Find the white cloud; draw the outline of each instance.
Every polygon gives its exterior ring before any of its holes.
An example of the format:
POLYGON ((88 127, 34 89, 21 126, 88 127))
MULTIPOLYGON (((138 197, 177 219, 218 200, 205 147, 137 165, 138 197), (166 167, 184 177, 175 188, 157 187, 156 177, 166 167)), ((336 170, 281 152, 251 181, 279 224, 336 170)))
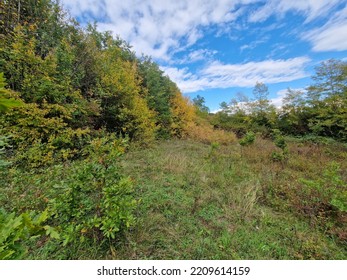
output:
POLYGON ((300 57, 284 60, 269 60, 258 62, 250 62, 243 64, 223 64, 219 62, 214 62, 205 69, 203 70, 203 74, 207 75, 212 78, 223 81, 231 86, 253 86, 257 81, 267 83, 275 83, 296 80, 305 77, 304 66, 309 60, 307 57, 300 57))
POLYGON ((157 59, 169 60, 169 54, 174 53, 176 49, 190 46, 197 42, 203 35, 201 28, 214 24, 221 24, 233 21, 237 18, 239 13, 236 5, 241 2, 253 2, 259 0, 216 0, 212 1, 190 0, 171 1, 155 0, 148 1, 130 0, 126 1, 122 0, 105 0, 101 1, 85 0, 62 0, 63 4, 68 8, 73 16, 80 16, 87 13, 91 13, 94 17, 99 19, 106 14, 108 18, 98 24, 101 31, 110 30, 119 35, 125 40, 129 42, 139 54, 144 53, 152 56, 157 59))
POLYGON ((273 13, 275 9, 274 2, 271 1, 255 11, 250 14, 249 19, 250 22, 262 22, 269 18, 273 13))
POLYGON ((328 15, 331 10, 341 1, 339 0, 283 0, 269 0, 262 6, 256 10, 252 12, 249 16, 249 22, 261 22, 266 20, 273 15, 282 17, 286 13, 290 11, 298 12, 306 17, 306 22, 309 22, 321 16, 328 15))
POLYGON ((287 89, 283 89, 283 90, 278 91, 275 98, 273 98, 270 100, 273 105, 277 108, 278 108, 282 107, 283 103, 283 99, 288 91, 287 89))
POLYGON ((217 33, 222 30, 231 30, 237 27, 236 21, 248 12, 251 4, 258 3, 261 7, 249 15, 249 20, 253 22, 263 21, 272 15, 282 15, 291 10, 300 12, 307 16, 307 21, 327 13, 340 1, 336 0, 268 0, 264 5, 264 0, 179 0, 175 1, 151 0, 70 0, 61 0, 64 5, 74 17, 90 15, 99 21, 99 29, 103 31, 108 29, 130 43, 138 54, 145 53, 156 59, 169 60, 176 51, 194 45, 203 35, 203 28, 218 25, 217 33))
POLYGON ((347 6, 342 10, 335 13, 327 23, 323 26, 319 28, 313 30, 303 35, 302 37, 307 40, 311 42, 313 46, 313 51, 319 52, 326 51, 342 51, 347 50, 347 6))
MULTIPOLYGON (((61 0, 65 7, 70 11, 72 16, 83 18, 86 14, 98 20, 98 27, 100 31, 110 30, 132 45, 137 54, 143 53, 151 56, 155 59, 178 64, 189 63, 205 60, 205 67, 193 75, 188 68, 161 67, 165 72, 176 82, 183 92, 192 92, 212 88, 245 87, 253 87, 257 81, 269 84, 292 81, 309 76, 304 70, 309 58, 305 57, 277 60, 268 59, 263 61, 238 64, 227 64, 214 60, 214 51, 204 46, 189 53, 178 62, 173 59, 174 54, 191 49, 204 35, 204 29, 215 30, 215 36, 220 36, 226 33, 235 40, 236 36, 231 32, 236 29, 244 31, 250 28, 249 22, 262 22, 272 16, 279 18, 284 17, 287 12, 298 12, 306 18, 306 23, 331 14, 336 5, 347 0, 200 0, 108 0, 61 0), (257 4, 258 9, 252 10, 254 4, 257 4)), ((306 33, 302 38, 312 43, 314 51, 347 50, 347 7, 331 16, 325 25, 306 33)), ((252 49, 269 39, 263 34, 258 34, 261 40, 250 42, 242 46, 239 50, 252 49)), ((273 49, 272 55, 275 51, 284 53, 283 46, 278 45, 278 49, 273 49)), ((275 23, 268 27, 268 31, 279 26, 275 23)))
POLYGON ((198 49, 188 53, 184 58, 173 62, 176 64, 187 64, 196 62, 201 61, 210 61, 213 57, 214 55, 218 53, 219 52, 215 50, 205 49, 198 49))
POLYGON ((191 92, 195 92, 207 88, 207 87, 209 83, 208 77, 198 77, 198 76, 191 73, 188 68, 179 69, 175 67, 161 67, 162 70, 169 76, 171 80, 175 82, 182 92, 187 93, 191 92))
POLYGON ((64 0, 62 2, 69 10, 73 17, 74 16, 79 16, 83 13, 88 11, 90 13, 94 16, 97 16, 103 13, 105 9, 105 5, 104 1, 86 0, 82 1, 64 0))
POLYGON ((299 79, 309 76, 304 70, 305 66, 310 60, 306 57, 299 57, 285 60, 269 60, 258 62, 250 62, 242 64, 223 64, 217 61, 210 63, 197 74, 191 74, 187 68, 179 69, 172 67, 162 67, 163 71, 174 81, 183 92, 188 93, 206 89, 217 88, 242 87, 253 87, 256 82, 262 82, 268 84, 293 81, 299 79))

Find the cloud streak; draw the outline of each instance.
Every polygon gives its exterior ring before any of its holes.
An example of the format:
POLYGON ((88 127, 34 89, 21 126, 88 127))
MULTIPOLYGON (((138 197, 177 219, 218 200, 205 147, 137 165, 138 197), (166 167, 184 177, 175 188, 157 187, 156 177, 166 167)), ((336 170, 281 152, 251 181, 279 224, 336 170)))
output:
POLYGON ((347 50, 347 5, 343 10, 336 12, 326 24, 307 33, 302 36, 303 39, 310 41, 313 47, 313 51, 319 52, 328 51, 342 51, 347 50))
POLYGON ((96 18, 100 18, 105 12, 107 16, 105 21, 99 23, 99 28, 103 31, 110 30, 117 34, 134 46, 134 48, 139 54, 144 53, 151 55, 156 59, 169 60, 169 53, 174 53, 176 48, 192 45, 203 36, 200 28, 215 24, 220 24, 232 21, 237 17, 237 4, 241 1, 227 0, 204 1, 198 0, 164 1, 160 0, 143 1, 133 0, 105 0, 101 1, 81 0, 63 0, 63 4, 68 8, 73 16, 80 16, 86 13, 92 13, 96 18))
POLYGON ((99 1, 91 0, 61 0, 65 7, 71 12, 72 16, 83 18, 90 18, 90 14, 99 21, 99 30, 104 31, 109 30, 120 36, 134 46, 135 51, 139 54, 144 53, 160 60, 169 61, 176 51, 191 46, 204 36, 202 30, 207 27, 214 26, 219 26, 223 29, 226 25, 230 30, 230 23, 234 23, 243 16, 248 17, 248 22, 256 22, 263 21, 273 15, 282 16, 289 11, 296 11, 306 16, 306 20, 310 21, 329 12, 339 1, 335 0, 272 0, 264 2, 263 0, 216 0, 212 1, 202 0, 189 0, 171 1, 153 0, 149 1, 141 0, 103 0, 99 1), (254 3, 260 7, 255 10, 250 8, 254 3))
POLYGON ((250 62, 242 64, 224 64, 218 61, 215 61, 209 64, 196 74, 191 74, 187 68, 180 69, 172 67, 162 67, 162 69, 172 80, 176 82, 180 89, 185 93, 194 92, 201 90, 217 88, 242 87, 253 87, 256 82, 262 82, 267 84, 271 84, 283 82, 287 82, 307 77, 309 74, 304 71, 305 66, 311 60, 307 57, 299 57, 285 60, 269 60, 258 62, 250 62))
POLYGON ((259 8, 251 13, 249 17, 249 22, 262 22, 266 20, 272 16, 279 16, 281 17, 288 12, 296 12, 301 14, 306 17, 306 22, 309 22, 319 17, 323 16, 328 15, 331 10, 341 1, 339 0, 328 0, 330 1, 322 0, 269 0, 263 5, 259 8))

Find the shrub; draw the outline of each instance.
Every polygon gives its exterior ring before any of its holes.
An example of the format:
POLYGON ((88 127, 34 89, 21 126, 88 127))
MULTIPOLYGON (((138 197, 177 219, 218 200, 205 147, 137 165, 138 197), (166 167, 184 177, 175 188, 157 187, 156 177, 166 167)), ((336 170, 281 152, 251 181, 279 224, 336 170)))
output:
POLYGON ((241 146, 249 146, 249 145, 253 144, 256 138, 255 134, 252 132, 247 132, 245 136, 241 139, 240 140, 239 142, 241 146))
POLYGON ((16 164, 22 166, 28 166, 32 168, 37 168, 53 164, 60 161, 75 159, 81 156, 83 147, 87 144, 89 139, 91 138, 89 129, 74 129, 68 128, 63 130, 58 134, 50 136, 46 142, 41 139, 33 140, 30 146, 26 143, 20 144, 16 152, 15 161, 16 164))
POLYGON ((82 242, 87 238, 94 238, 100 242, 104 240, 116 238, 117 234, 130 226, 135 222, 132 213, 137 204, 136 200, 133 197, 133 185, 130 179, 122 176, 117 161, 119 157, 123 153, 126 146, 126 141, 112 138, 101 138, 92 140, 89 146, 84 149, 84 153, 88 156, 85 160, 71 164, 60 183, 55 185, 50 202, 50 208, 64 240, 64 245, 77 240, 82 242))
POLYGON ((277 147, 281 149, 281 152, 274 151, 271 155, 272 160, 282 162, 288 159, 289 153, 288 147, 284 137, 283 136, 281 132, 277 129, 273 129, 272 138, 273 136, 274 143, 277 147))

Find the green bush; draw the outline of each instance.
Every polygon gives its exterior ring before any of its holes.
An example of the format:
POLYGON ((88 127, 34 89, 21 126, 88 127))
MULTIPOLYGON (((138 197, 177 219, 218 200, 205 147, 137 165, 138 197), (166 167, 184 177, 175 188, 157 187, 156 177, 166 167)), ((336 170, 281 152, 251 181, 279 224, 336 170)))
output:
POLYGON ((247 132, 246 134, 239 142, 241 146, 246 146, 250 145, 255 142, 256 137, 254 133, 252 132, 247 132))
POLYGON ((288 159, 289 153, 288 147, 284 137, 280 131, 281 130, 275 129, 273 129, 272 134, 272 136, 275 146, 281 149, 281 152, 277 152, 277 151, 272 152, 271 157, 273 161, 277 161, 282 162, 288 159))
POLYGON ((55 185, 50 202, 50 208, 56 223, 62 235, 64 245, 74 241, 82 242, 87 238, 92 238, 101 242, 106 239, 114 239, 119 232, 131 226, 135 222, 132 213, 137 204, 133 196, 133 185, 130 179, 122 176, 117 160, 124 151, 126 145, 126 141, 113 138, 101 138, 99 139, 94 139, 83 152, 88 156, 85 160, 72 163, 65 174, 60 183, 55 185))
POLYGON ((19 147, 16 152, 15 163, 20 166, 27 166, 33 168, 41 167, 53 164, 57 162, 75 159, 82 156, 82 148, 87 145, 88 140, 91 138, 89 129, 74 129, 68 128, 63 130, 58 134, 50 136, 48 140, 45 142, 39 139, 33 141, 30 146, 26 144, 19 147))

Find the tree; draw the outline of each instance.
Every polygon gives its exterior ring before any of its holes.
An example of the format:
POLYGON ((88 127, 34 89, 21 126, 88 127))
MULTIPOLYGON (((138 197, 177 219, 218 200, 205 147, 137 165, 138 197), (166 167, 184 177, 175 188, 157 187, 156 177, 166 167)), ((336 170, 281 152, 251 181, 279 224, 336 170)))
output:
POLYGON ((300 90, 295 90, 288 88, 287 92, 283 100, 283 104, 279 118, 279 125, 280 129, 286 133, 297 135, 297 134, 301 135, 308 132, 309 130, 308 124, 309 112, 308 108, 306 106, 306 95, 304 91, 300 90))
POLYGON ((170 137, 173 118, 172 112, 170 106, 171 101, 175 96, 177 87, 168 77, 164 76, 164 72, 160 70, 159 66, 148 57, 142 57, 138 64, 138 70, 142 80, 141 79, 142 88, 146 90, 145 98, 146 98, 148 105, 150 109, 156 112, 156 123, 159 128, 157 133, 159 138, 166 138, 170 137))
POLYGON ((154 138, 155 127, 154 118, 154 112, 148 108, 146 101, 140 94, 141 90, 140 84, 140 80, 137 73, 137 65, 130 61, 124 61, 121 56, 122 49, 117 46, 117 43, 108 42, 108 48, 103 50, 100 62, 101 66, 100 79, 101 93, 101 125, 106 127, 108 131, 129 135, 132 139, 144 142, 149 141, 154 138))
POLYGON ((220 106, 221 111, 225 113, 229 113, 230 109, 229 110, 229 106, 227 102, 224 101, 219 104, 220 106))
POLYGON ((307 109, 310 113, 308 121, 311 132, 317 135, 332 137, 340 139, 347 139, 347 90, 347 62, 332 59, 323 62, 315 68, 316 72, 312 79, 316 82, 308 88, 308 99, 307 101, 309 105, 307 109))
POLYGON ((223 101, 220 105, 221 111, 220 111, 213 115, 212 122, 214 127, 223 129, 229 131, 233 131, 237 136, 241 137, 248 131, 250 127, 251 117, 249 107, 248 109, 250 103, 248 97, 241 92, 237 92, 235 97, 231 99, 229 103, 223 101))
POLYGON ((268 87, 263 83, 261 83, 257 82, 253 90, 253 95, 255 99, 253 103, 252 109, 253 113, 258 114, 262 114, 266 113, 269 108, 270 103, 268 99, 269 91, 268 92, 268 87))
POLYGON ((324 61, 318 66, 315 69, 316 73, 312 78, 315 83, 308 87, 308 96, 310 101, 314 103, 324 98, 331 96, 342 96, 346 90, 347 86, 347 63, 333 59, 329 59, 331 60, 324 61))
POLYGON ((209 109, 205 104, 205 98, 199 95, 198 95, 194 98, 193 99, 193 103, 194 105, 200 113, 207 114, 209 113, 209 109))
POLYGON ((181 137, 186 136, 188 133, 188 127, 193 123, 195 115, 195 112, 194 107, 189 100, 189 99, 183 96, 182 95, 178 89, 174 97, 171 102, 172 112, 173 117, 172 130, 174 136, 181 137))
POLYGON ((257 82, 253 90, 254 100, 248 103, 252 117, 252 120, 254 127, 253 129, 257 130, 261 129, 261 130, 269 128, 273 126, 276 120, 277 116, 275 107, 272 104, 271 106, 268 97, 269 93, 268 88, 264 83, 257 82))
MULTIPOLYGON (((138 59, 128 43, 118 37, 114 37, 111 32, 98 32, 96 24, 90 24, 85 28, 80 27, 77 22, 68 18, 57 0, 2 0, 0 4, 0 72, 4 73, 12 94, 23 100, 24 106, 1 115, 1 129, 14 135, 15 141, 28 144, 22 148, 26 149, 36 140, 44 145, 54 145, 63 139, 56 140, 57 136, 79 130, 90 131, 91 136, 97 130, 105 128, 109 132, 129 135, 133 140, 148 141, 155 136, 164 138, 183 135, 187 125, 195 115, 192 111, 193 106, 184 98, 174 82, 148 57, 138 59)), ((1 96, 1 107, 4 111, 11 104, 1 96)))

